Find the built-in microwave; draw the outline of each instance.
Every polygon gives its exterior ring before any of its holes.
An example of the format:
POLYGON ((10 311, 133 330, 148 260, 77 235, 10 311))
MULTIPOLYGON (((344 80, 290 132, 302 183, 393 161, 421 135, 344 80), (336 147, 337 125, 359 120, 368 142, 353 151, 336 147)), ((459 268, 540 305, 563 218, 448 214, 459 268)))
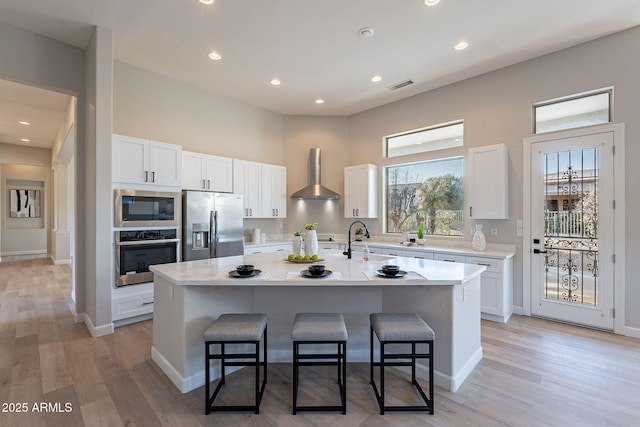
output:
POLYGON ((133 190, 115 189, 115 227, 144 227, 151 226, 156 227, 160 226, 181 227, 181 208, 182 198, 181 193, 143 191, 133 190))

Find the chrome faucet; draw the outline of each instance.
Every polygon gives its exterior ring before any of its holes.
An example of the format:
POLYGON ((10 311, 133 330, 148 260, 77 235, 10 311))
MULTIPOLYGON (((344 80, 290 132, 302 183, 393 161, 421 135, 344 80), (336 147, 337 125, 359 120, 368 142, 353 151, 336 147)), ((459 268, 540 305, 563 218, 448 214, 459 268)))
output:
POLYGON ((365 236, 366 238, 370 238, 370 234, 366 224, 359 220, 355 220, 350 226, 348 232, 348 246, 347 250, 342 253, 345 255, 347 255, 348 259, 352 259, 351 238, 351 231, 353 226, 357 223, 359 223, 364 227, 365 231, 365 236))

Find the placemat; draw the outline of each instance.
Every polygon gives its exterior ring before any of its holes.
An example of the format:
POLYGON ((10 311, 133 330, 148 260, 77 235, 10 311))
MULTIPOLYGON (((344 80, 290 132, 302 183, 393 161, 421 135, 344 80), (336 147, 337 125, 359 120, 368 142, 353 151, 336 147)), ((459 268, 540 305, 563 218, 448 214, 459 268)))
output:
POLYGON ((384 280, 389 281, 389 280, 393 281, 393 280, 397 281, 402 280, 418 280, 423 281, 428 280, 423 276, 413 271, 408 271, 406 275, 402 277, 394 277, 390 278, 384 277, 379 275, 374 272, 363 272, 370 280, 384 280))
POLYGON ((303 276, 299 272, 295 272, 289 271, 286 276, 286 280, 342 280, 342 276, 340 272, 333 272, 329 275, 324 277, 312 277, 314 278, 303 276))

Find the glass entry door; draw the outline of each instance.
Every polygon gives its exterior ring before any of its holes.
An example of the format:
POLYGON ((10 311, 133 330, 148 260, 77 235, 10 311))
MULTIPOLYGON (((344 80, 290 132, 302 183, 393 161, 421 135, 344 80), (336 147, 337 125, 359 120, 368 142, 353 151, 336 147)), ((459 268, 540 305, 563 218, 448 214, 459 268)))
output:
POLYGON ((531 191, 531 213, 532 233, 531 270, 532 314, 579 324, 613 330, 614 283, 613 270, 613 136, 612 132, 599 134, 543 141, 532 144, 531 191))

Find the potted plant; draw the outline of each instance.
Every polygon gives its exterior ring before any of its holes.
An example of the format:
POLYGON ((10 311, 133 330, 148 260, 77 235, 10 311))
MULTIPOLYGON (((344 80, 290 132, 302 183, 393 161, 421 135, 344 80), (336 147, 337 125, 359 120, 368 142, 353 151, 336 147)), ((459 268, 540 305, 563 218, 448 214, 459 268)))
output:
POLYGON ((355 232, 355 240, 358 241, 362 241, 362 236, 364 232, 362 228, 357 228, 355 232))
POLYGON ((417 238, 418 236, 417 243, 420 245, 424 245, 425 242, 424 237, 424 227, 423 223, 421 223, 418 225, 417 234, 417 238))

